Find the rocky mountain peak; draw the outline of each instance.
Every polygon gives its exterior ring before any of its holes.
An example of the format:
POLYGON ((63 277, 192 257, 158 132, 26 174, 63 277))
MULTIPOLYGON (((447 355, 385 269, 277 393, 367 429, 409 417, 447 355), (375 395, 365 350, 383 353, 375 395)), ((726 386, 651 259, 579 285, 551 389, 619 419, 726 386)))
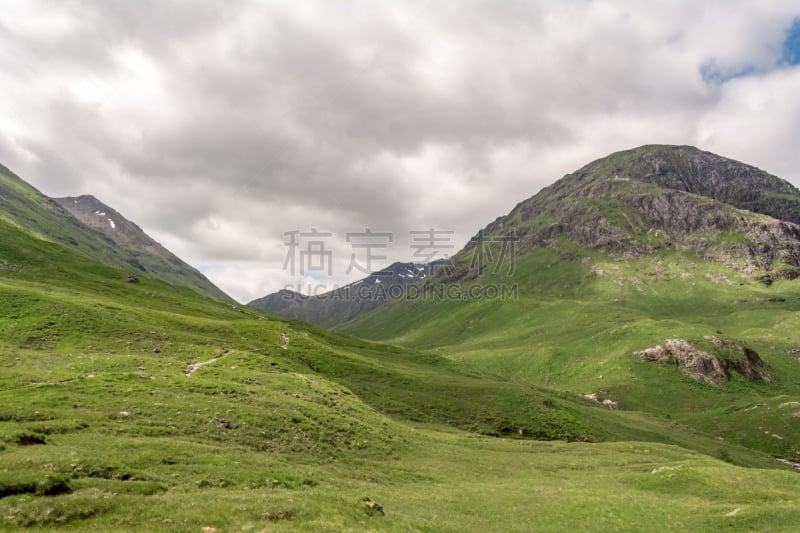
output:
POLYGON ((788 182, 755 167, 690 146, 648 145, 634 149, 615 153, 587 165, 572 175, 580 179, 588 176, 596 179, 620 181, 636 180, 673 190, 695 194, 716 200, 757 213, 762 213, 781 220, 800 223, 800 191, 788 182))
MULTIPOLYGON (((539 247, 561 248, 567 241, 580 248, 599 251, 618 258, 631 258, 671 251, 689 252, 702 259, 724 264, 749 275, 771 276, 776 264, 800 266, 800 191, 788 182, 754 167, 689 146, 648 145, 607 156, 586 165, 517 205, 507 216, 498 218, 483 230, 482 237, 499 238, 512 234, 519 238, 518 254, 539 247)), ((477 236, 464 251, 475 245, 477 236)))

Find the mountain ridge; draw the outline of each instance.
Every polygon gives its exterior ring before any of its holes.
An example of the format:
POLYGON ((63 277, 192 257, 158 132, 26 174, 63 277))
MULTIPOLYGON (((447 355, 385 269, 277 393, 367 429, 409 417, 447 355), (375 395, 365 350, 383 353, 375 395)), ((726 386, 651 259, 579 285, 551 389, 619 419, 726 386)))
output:
POLYGON ((231 300, 226 294, 212 283, 200 272, 175 255, 149 236, 136 224, 126 218, 116 210, 91 195, 82 195, 75 197, 66 197, 53 199, 73 216, 88 226, 101 232, 129 254, 129 262, 140 270, 168 282, 186 286, 206 295, 225 300, 231 300))
POLYGON ((596 398, 622 409, 653 413, 725 439, 738 439, 790 462, 800 456, 800 431, 796 431, 795 414, 778 407, 800 394, 797 386, 800 319, 800 225, 769 216, 767 212, 790 218, 800 196, 791 184, 748 165, 690 148, 650 145, 596 160, 518 204, 505 216, 496 218, 452 258, 452 273, 444 271, 424 281, 420 288, 428 294, 448 294, 440 289, 455 285, 460 295, 473 293, 469 288, 515 286, 514 297, 476 298, 399 298, 338 328, 342 332, 373 340, 446 354, 503 377, 586 397, 596 398), (659 162, 658 168, 668 174, 655 174, 656 163, 662 155, 702 159, 720 167, 704 167, 698 177, 715 170, 715 190, 699 191, 740 203, 756 199, 760 214, 698 193, 663 186, 665 180, 679 188, 696 188, 692 180, 674 181, 659 162), (685 349, 647 351, 666 342, 679 339, 685 349), (693 367, 701 370, 703 387, 682 371, 693 367), (509 260, 511 268, 492 268, 491 260, 509 260), (773 206, 766 192, 784 191, 773 206), (502 248, 513 242, 513 262, 502 248), (752 189, 766 182, 768 191, 752 189), (751 433, 749 428, 761 428, 761 434, 751 433), (647 361, 634 354, 648 353, 647 361))
POLYGON ((286 289, 264 296, 246 304, 285 317, 305 321, 324 327, 335 327, 354 319, 388 302, 391 298, 401 295, 408 287, 423 280, 436 271, 439 260, 428 264, 419 264, 411 262, 396 262, 381 270, 372 272, 369 276, 319 295, 306 295, 286 289))

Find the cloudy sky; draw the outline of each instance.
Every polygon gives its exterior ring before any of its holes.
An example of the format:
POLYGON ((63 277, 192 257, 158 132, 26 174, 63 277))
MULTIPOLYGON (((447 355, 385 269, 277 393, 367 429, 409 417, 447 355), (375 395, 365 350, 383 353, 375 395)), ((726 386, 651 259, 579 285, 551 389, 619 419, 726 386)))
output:
POLYGON ((388 246, 372 253, 388 257, 370 264, 377 270, 392 260, 413 260, 412 231, 441 230, 439 255, 460 248, 476 231, 562 175, 611 152, 650 143, 689 144, 756 165, 800 185, 800 2, 792 0, 530 1, 333 1, 1 0, 0 8, 0 161, 49 196, 93 194, 135 222, 241 302, 289 285, 307 292, 309 284, 331 285, 362 276, 367 241, 345 233, 369 230, 394 235, 369 241, 388 246), (331 254, 331 270, 299 272, 302 252, 317 241, 331 254), (298 249, 286 246, 286 232, 313 230, 332 235, 312 238, 297 234, 298 249))

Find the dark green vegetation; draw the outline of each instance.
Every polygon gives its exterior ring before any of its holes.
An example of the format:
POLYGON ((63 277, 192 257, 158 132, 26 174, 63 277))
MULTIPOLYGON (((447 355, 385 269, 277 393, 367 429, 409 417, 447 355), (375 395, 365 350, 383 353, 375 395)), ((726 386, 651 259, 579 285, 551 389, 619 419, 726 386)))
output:
POLYGON ((0 218, 0 529, 61 527, 89 531, 201 531, 205 527, 226 531, 407 531, 654 530, 793 530, 800 517, 797 475, 774 458, 791 458, 796 449, 797 356, 791 334, 800 297, 791 281, 778 280, 769 287, 717 264, 686 259, 691 254, 618 260, 592 250, 583 255, 545 247, 519 256, 515 277, 521 301, 391 303, 358 326, 368 333, 396 340, 401 347, 361 340, 205 297, 144 275, 138 285, 123 282, 128 274, 0 218), (736 339, 755 349, 770 366, 777 383, 751 382, 736 374, 719 388, 690 380, 676 368, 641 361, 631 353, 679 336, 713 352, 702 338, 707 335, 736 339), (620 403, 618 411, 579 395, 593 392, 620 403), (362 501, 367 496, 383 505, 385 516, 369 510, 362 501), (665 272, 646 276, 663 259, 665 272), (694 282, 692 293, 678 288, 694 282))
POLYGON ((149 237, 137 226, 91 196, 72 198, 52 199, 45 196, 15 175, 5 167, 0 164, 0 219, 38 238, 59 243, 79 251, 101 262, 124 270, 133 275, 145 274, 178 285, 187 286, 206 296, 233 301, 199 272, 178 258, 149 237), (102 217, 96 213, 105 213, 102 217))

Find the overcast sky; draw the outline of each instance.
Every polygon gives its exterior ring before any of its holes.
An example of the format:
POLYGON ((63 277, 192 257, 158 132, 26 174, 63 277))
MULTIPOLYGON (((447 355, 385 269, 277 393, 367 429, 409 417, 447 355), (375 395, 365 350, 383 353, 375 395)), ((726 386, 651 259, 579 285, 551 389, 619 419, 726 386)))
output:
POLYGON ((242 303, 289 285, 307 292, 309 283, 331 285, 364 276, 355 267, 346 275, 353 253, 362 268, 366 262, 358 238, 345 239, 346 232, 389 232, 395 237, 387 249, 372 252, 388 258, 370 265, 377 270, 392 260, 413 260, 410 231, 443 230, 439 255, 457 250, 482 227, 559 177, 611 152, 651 143, 690 144, 761 167, 800 186, 800 41, 800 1, 472 1, 167 1, 1 1, 0 6, 0 161, 49 196, 93 194, 130 219, 242 303), (331 253, 332 270, 299 272, 299 253, 317 240, 331 253), (333 236, 299 239, 292 255, 283 233, 314 229, 333 236), (286 264, 287 254, 295 257, 294 276, 286 264))

